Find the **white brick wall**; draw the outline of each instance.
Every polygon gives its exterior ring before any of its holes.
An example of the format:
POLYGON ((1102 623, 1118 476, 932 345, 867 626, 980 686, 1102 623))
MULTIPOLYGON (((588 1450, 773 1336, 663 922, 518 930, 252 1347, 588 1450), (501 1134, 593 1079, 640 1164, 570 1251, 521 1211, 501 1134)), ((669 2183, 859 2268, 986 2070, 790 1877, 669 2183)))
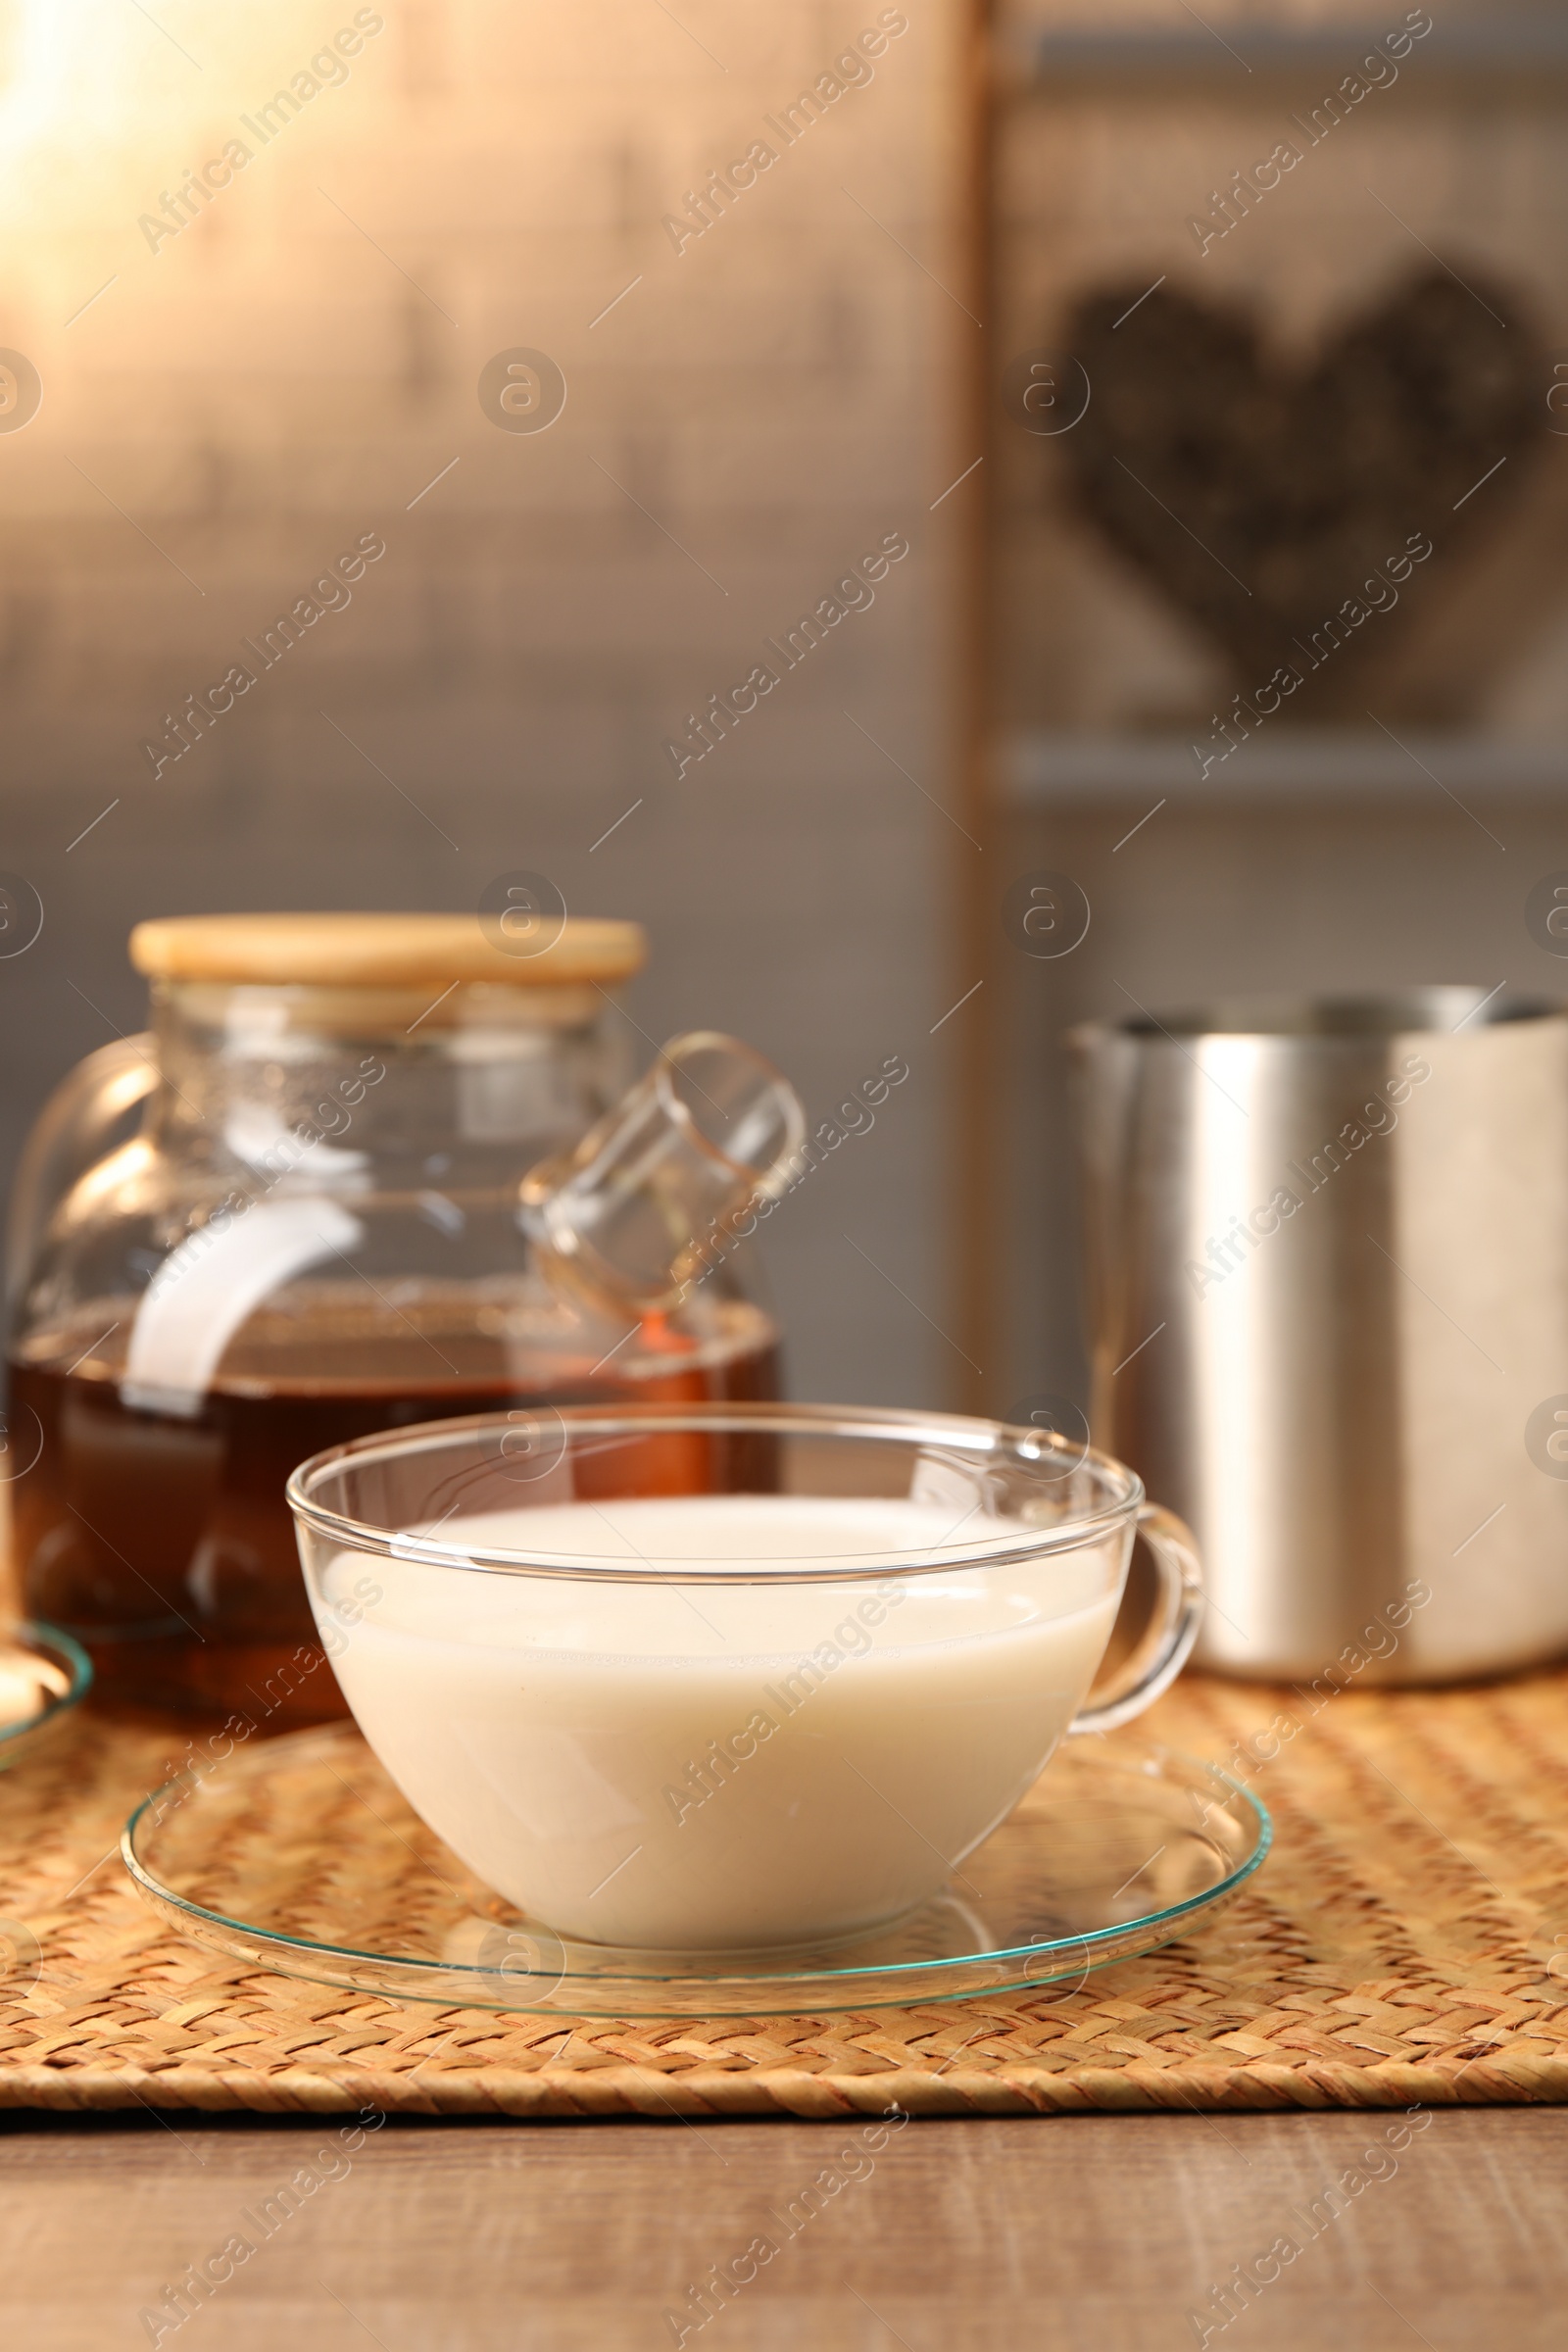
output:
POLYGON ((927 511, 956 471, 951 392, 968 322, 909 254, 952 285, 952 6, 913 5, 867 87, 849 91, 707 235, 675 255, 660 220, 878 17, 871 0, 753 12, 723 0, 678 0, 683 30, 654 1, 383 0, 384 30, 176 236, 150 253, 135 221, 355 16, 346 0, 157 0, 158 26, 120 0, 12 0, 0 39, 15 68, 0 89, 0 339, 39 367, 45 403, 25 431, 0 437, 0 678, 6 706, 0 857, 44 895, 44 937, 0 974, 8 1150, 54 1076, 140 1008, 122 939, 142 914, 223 905, 472 906, 494 871, 523 863, 552 873, 574 907, 646 919, 656 956, 631 1010, 653 1037, 694 1021, 731 1024, 774 1054, 821 1109, 891 1051, 914 1066, 872 1136, 846 1149, 775 1222, 774 1259, 798 1392, 938 1400, 958 1360, 911 1303, 942 1321, 940 1039, 927 1033, 953 997, 942 937, 951 832, 846 709, 931 793, 950 791, 947 599, 959 499, 927 511), (662 741, 889 530, 913 553, 715 755, 675 783, 662 741), (388 553, 188 757, 153 781, 137 745, 367 528, 388 553), (567 409, 546 434, 502 433, 478 407, 481 365, 511 345, 543 348, 566 372, 567 409), (323 708, 459 846, 456 852, 320 719, 323 708))

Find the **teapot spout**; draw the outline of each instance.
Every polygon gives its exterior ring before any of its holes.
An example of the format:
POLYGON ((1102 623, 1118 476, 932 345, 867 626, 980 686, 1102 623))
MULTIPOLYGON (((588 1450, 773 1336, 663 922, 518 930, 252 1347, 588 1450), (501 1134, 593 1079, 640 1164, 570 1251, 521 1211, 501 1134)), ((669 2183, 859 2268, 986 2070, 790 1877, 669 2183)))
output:
POLYGON ((669 1040, 648 1071, 571 1151, 532 1168, 519 1187, 517 1217, 550 1280, 593 1303, 640 1316, 674 1306, 738 1239, 738 1227, 759 1205, 779 1196, 792 1179, 805 1139, 805 1114, 795 1091, 771 1064, 734 1037, 694 1031, 669 1040))

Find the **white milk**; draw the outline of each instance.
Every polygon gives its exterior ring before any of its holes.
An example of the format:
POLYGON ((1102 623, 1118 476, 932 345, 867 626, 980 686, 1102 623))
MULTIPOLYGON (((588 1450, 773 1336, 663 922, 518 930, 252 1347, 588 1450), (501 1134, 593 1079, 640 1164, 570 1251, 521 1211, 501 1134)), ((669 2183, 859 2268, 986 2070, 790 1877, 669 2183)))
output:
POLYGON ((563 1504, 447 1521, 432 1537, 444 1544, 647 1567, 635 1582, 597 1582, 337 1555, 313 1597, 344 1690, 365 1736, 414 1807, 476 1875, 532 1917, 576 1939, 675 1950, 758 1948, 836 1936, 895 1918, 930 1895, 1029 1787, 1083 1699, 1114 1622, 1127 1539, 1120 1531, 1033 1564, 888 1575, 915 1559, 1015 1544, 1033 1531, 1018 1521, 965 1520, 941 1504, 781 1495, 719 1495, 563 1504), (769 1581, 767 1559, 855 1563, 849 1582, 769 1581), (705 1582, 711 1568, 758 1565, 763 1575, 748 1586, 705 1582))

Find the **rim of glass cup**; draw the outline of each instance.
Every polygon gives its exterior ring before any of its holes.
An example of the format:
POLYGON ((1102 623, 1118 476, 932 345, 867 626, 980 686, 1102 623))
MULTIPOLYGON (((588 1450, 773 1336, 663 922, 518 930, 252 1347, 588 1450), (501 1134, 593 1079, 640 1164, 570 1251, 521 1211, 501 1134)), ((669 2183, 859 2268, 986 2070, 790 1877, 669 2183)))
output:
POLYGON ((360 1553, 439 1567, 608 1583, 670 1582, 707 1585, 847 1582, 1015 1565, 1065 1551, 1135 1519, 1147 1496, 1142 1480, 1126 1465, 1099 1449, 1041 1431, 984 1419, 905 1409, 804 1404, 720 1402, 680 1404, 539 1405, 536 1415, 560 1427, 564 1441, 576 1430, 617 1444, 656 1433, 808 1436, 890 1442, 967 1457, 958 1466, 980 1469, 1003 1460, 1023 1470, 1049 1461, 1061 1464, 1048 1483, 1058 1492, 1069 1473, 1089 1470, 1111 1497, 1095 1508, 1066 1512, 1013 1544, 953 1544, 938 1557, 900 1562, 886 1553, 783 1557, 744 1568, 641 1561, 628 1563, 447 1542, 409 1530, 380 1527, 325 1507, 314 1494, 346 1465, 459 1449, 465 1441, 516 1426, 513 1413, 497 1412, 451 1418, 372 1434, 324 1450, 296 1467, 287 1484, 287 1498, 296 1520, 319 1537, 360 1553))

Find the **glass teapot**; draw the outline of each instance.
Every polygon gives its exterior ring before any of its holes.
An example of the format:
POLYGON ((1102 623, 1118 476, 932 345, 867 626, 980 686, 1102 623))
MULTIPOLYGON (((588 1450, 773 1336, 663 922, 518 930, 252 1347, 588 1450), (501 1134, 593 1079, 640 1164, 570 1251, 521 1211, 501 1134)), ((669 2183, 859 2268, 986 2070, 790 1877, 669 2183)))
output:
MULTIPOLYGON (((635 924, 574 919, 519 942, 472 916, 294 914, 165 919, 132 932, 131 960, 151 981, 153 1030, 89 1055, 46 1105, 20 1166, 10 1224, 13 1550, 27 1609, 86 1643, 107 1692, 169 1710, 241 1718, 268 1732, 345 1712, 305 1598, 283 1486, 294 1465, 323 1447, 393 1425, 504 1408, 514 1412, 522 1472, 535 1411, 569 1400, 770 1398, 778 1393, 777 1329, 736 1274, 725 1214, 750 1193, 703 1124, 736 1133, 723 1093, 740 1076, 754 1160, 783 1168, 802 1138, 798 1103, 769 1067, 726 1039, 686 1040, 617 1108, 627 1057, 609 993, 640 968, 646 948, 635 924)), ((666 1465, 671 1492, 701 1483, 702 1465, 679 1455, 666 1465)))

